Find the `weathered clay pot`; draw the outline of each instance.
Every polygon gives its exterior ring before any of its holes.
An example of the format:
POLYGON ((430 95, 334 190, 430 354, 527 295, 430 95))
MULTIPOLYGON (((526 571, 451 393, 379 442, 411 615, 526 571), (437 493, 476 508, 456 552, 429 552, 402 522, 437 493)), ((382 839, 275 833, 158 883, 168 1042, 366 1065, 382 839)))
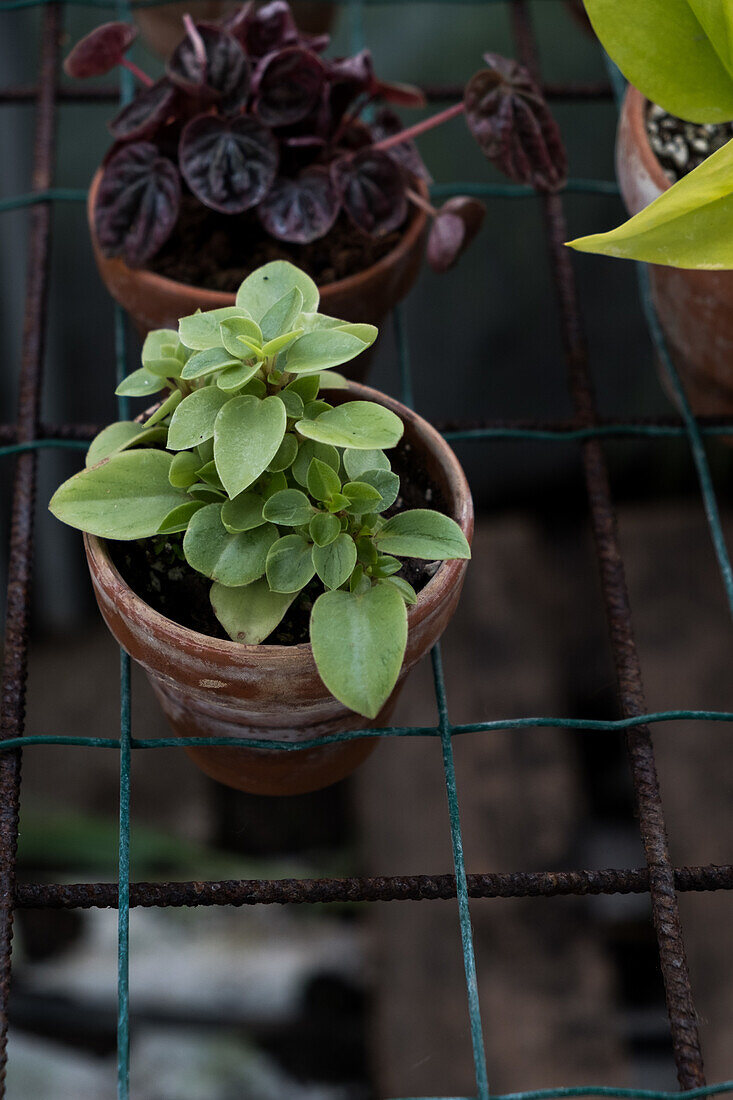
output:
MULTIPOLYGON (((183 14, 190 14, 195 21, 216 22, 232 14, 243 6, 236 0, 191 0, 191 2, 181 2, 143 8, 136 8, 133 12, 133 18, 139 29, 143 39, 151 51, 163 60, 167 60, 184 35, 182 20, 183 14)), ((294 0, 293 11, 299 28, 307 33, 321 34, 330 32, 334 22, 337 8, 337 4, 315 0, 294 0)))
MULTIPOLYGON (((107 258, 101 253, 95 232, 93 211, 101 175, 100 169, 94 176, 88 195, 87 212, 95 259, 101 276, 111 295, 131 316, 141 336, 156 328, 177 328, 178 320, 200 308, 205 311, 235 304, 235 294, 195 287, 158 275, 143 268, 132 269, 120 258, 107 258)), ((414 283, 421 267, 427 223, 427 214, 417 209, 397 246, 375 264, 361 272, 322 287, 320 311, 347 321, 378 325, 394 306, 406 296, 414 283)), ((343 373, 355 381, 364 381, 370 361, 368 351, 345 366, 343 373)), ((420 189, 427 195, 425 184, 421 182, 420 189)))
MULTIPOLYGON (((176 736, 248 737, 296 742, 343 731, 386 725, 407 673, 441 636, 457 605, 467 564, 464 560, 444 562, 408 610, 408 642, 402 671, 394 692, 373 724, 347 709, 330 694, 318 675, 310 644, 250 646, 212 638, 180 626, 153 610, 126 584, 112 562, 104 541, 85 535, 85 547, 95 593, 103 617, 116 640, 145 669, 176 736)), ((204 772, 222 783, 252 793, 286 795, 320 789, 346 776, 376 748, 377 738, 368 738, 297 751, 194 746, 186 751, 204 772)), ((341 398, 375 400, 396 412, 405 422, 406 438, 414 449, 418 463, 440 489, 453 516, 470 542, 473 531, 473 509, 469 487, 459 462, 447 443, 426 421, 397 402, 369 388, 353 384, 341 398)))
MULTIPOLYGON (((671 356, 680 375, 693 411, 698 415, 733 415, 733 271, 702 271, 650 265, 649 270, 653 300, 666 336, 671 356)), ((621 115, 617 141, 617 175, 625 204, 630 214, 636 214, 669 188, 670 183, 649 142, 645 121, 647 101, 638 90, 630 86, 627 91, 621 115)))

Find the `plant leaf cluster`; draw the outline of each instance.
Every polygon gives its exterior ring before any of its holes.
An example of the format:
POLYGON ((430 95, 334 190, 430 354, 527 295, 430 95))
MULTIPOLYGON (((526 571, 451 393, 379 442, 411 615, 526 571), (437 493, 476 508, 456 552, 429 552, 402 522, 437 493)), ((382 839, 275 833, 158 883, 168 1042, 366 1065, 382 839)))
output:
POLYGON ((471 556, 459 525, 445 515, 421 508, 384 517, 399 496, 400 483, 385 452, 398 443, 404 431, 401 419, 382 405, 358 399, 332 404, 323 397, 346 382, 332 370, 370 347, 378 332, 372 325, 346 323, 318 312, 319 292, 309 277, 289 263, 278 260, 255 271, 241 285, 234 306, 182 317, 177 330, 151 331, 142 348, 142 365, 116 388, 119 395, 159 399, 140 419, 109 424, 90 444, 85 469, 64 483, 51 498, 50 509, 64 523, 104 538, 128 541, 182 533, 184 558, 192 568, 210 580, 213 611, 232 640, 257 645, 271 634, 301 591, 316 579, 321 591, 313 606, 310 635, 318 671, 329 690, 349 708, 374 719, 396 684, 407 639, 406 605, 416 603, 416 593, 399 574, 402 557, 441 560, 471 556))
MULTIPOLYGON (((203 205, 228 216, 254 211, 266 232, 277 240, 303 245, 326 235, 343 212, 357 232, 380 238, 404 225, 412 202, 436 217, 427 258, 438 272, 451 267, 479 229, 484 207, 475 199, 461 199, 469 208, 446 210, 444 219, 414 189, 428 174, 409 133, 387 106, 368 123, 362 115, 374 101, 401 106, 424 106, 424 97, 418 89, 377 79, 368 49, 352 57, 324 58, 328 37, 300 33, 286 0, 272 0, 263 6, 248 4, 220 25, 184 18, 187 34, 171 57, 164 78, 146 83, 109 124, 115 141, 105 160, 95 211, 95 229, 106 256, 121 256, 132 267, 145 265, 160 249, 176 227, 182 195, 190 191, 203 205)), ((462 103, 417 125, 420 133, 461 112, 484 154, 513 178, 552 190, 565 180, 564 154, 557 130, 541 95, 521 66, 487 54, 488 68, 473 75, 462 103)), ((66 72, 75 77, 98 75, 117 64, 130 64, 123 55, 135 36, 124 23, 107 23, 80 41, 65 61, 66 72)))
MULTIPOLYGON (((679 118, 698 123, 719 123, 733 120, 733 4, 726 0, 585 0, 586 11, 604 48, 626 76, 645 96, 679 118)), ((656 200, 615 230, 580 238, 569 243, 577 250, 683 268, 733 269, 733 237, 729 231, 733 216, 733 141, 728 143, 659 196, 656 200)))

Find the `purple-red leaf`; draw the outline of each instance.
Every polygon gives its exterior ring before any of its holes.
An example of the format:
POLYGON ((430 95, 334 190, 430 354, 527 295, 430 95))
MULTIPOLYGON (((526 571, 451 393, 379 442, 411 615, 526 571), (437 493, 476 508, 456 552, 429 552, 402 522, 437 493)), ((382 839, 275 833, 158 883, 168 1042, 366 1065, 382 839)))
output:
POLYGON ((265 230, 277 239, 300 244, 308 243, 325 235, 335 222, 340 208, 340 200, 327 168, 315 167, 305 170, 295 179, 279 178, 258 207, 258 214, 265 230))
POLYGON ((133 101, 119 111, 108 125, 116 140, 125 140, 150 136, 169 116, 177 91, 167 78, 162 78, 153 85, 139 90, 133 101))
POLYGON ((517 63, 494 54, 486 54, 484 59, 489 67, 476 73, 466 86, 464 97, 467 122, 472 133, 485 155, 513 181, 532 185, 540 190, 553 191, 563 186, 567 177, 566 155, 558 127, 539 89, 526 69, 517 63))
POLYGON ((484 204, 478 200, 469 197, 457 196, 448 200, 438 212, 433 221, 428 238, 426 255, 431 268, 441 274, 452 268, 480 230, 486 211, 484 204))
POLYGON ((420 108, 425 106, 427 101, 424 92, 418 87, 404 83, 386 82, 375 79, 370 90, 372 95, 385 101, 400 106, 420 108))
POLYGON ((300 122, 308 116, 317 104, 324 83, 325 71, 324 65, 314 53, 299 47, 289 47, 267 57, 259 65, 255 75, 256 98, 254 108, 260 119, 268 126, 288 126, 300 122))
POLYGON ((387 153, 370 149, 366 149, 350 157, 335 162, 332 167, 332 176, 341 196, 343 206, 353 224, 366 233, 375 237, 383 236, 397 228, 404 222, 407 212, 407 202, 403 174, 397 162, 387 153))
POLYGON ((167 70, 169 78, 176 84, 188 92, 205 92, 213 99, 221 101, 228 110, 235 111, 242 107, 246 101, 251 81, 250 65, 239 42, 223 28, 204 23, 194 24, 195 40, 190 33, 181 41, 169 60, 167 70))
POLYGON ((257 8, 251 4, 244 10, 231 18, 226 24, 242 45, 249 56, 253 58, 259 58, 290 45, 296 45, 299 40, 299 33, 289 6, 284 0, 273 0, 257 8))
POLYGON ((107 163, 100 184, 94 213, 96 234, 103 253, 107 256, 121 256, 132 267, 141 266, 155 254, 170 235, 177 221, 181 190, 179 174, 174 164, 160 155, 156 146, 150 143, 137 143, 124 146, 107 163))
POLYGON ((184 127, 179 147, 179 159, 182 175, 193 193, 208 207, 227 214, 241 213, 260 202, 274 181, 278 164, 278 145, 269 130, 253 117, 243 116, 228 120, 207 114, 194 118, 184 127))
MULTIPOLYGON (((403 142, 391 147, 388 153, 395 159, 411 174, 430 183, 432 178, 425 165, 415 143, 408 139, 403 142)), ((401 119, 389 108, 383 108, 376 117, 372 132, 375 143, 399 133, 404 128, 401 119)))
POLYGON ((137 35, 137 29, 129 24, 118 22, 109 22, 98 27, 78 42, 64 61, 64 71, 70 76, 76 78, 85 78, 103 75, 110 71, 122 61, 125 53, 137 35))

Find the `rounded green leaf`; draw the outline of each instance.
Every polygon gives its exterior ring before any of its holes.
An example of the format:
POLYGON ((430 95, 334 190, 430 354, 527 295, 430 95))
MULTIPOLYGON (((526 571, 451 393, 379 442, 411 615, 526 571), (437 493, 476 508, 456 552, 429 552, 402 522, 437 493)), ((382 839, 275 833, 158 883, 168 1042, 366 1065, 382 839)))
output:
POLYGON ((167 446, 171 451, 189 449, 203 443, 214 435, 214 426, 218 415, 223 406, 233 399, 215 387, 207 386, 195 391, 184 399, 175 410, 169 428, 167 446))
POLYGON ((279 624, 296 595, 272 592, 263 578, 244 586, 227 587, 214 582, 210 591, 210 599, 215 615, 233 641, 251 645, 258 644, 265 640, 279 624))
POLYGON ((395 587, 402 597, 406 604, 412 606, 417 604, 418 597, 413 587, 403 578, 396 576, 384 577, 382 583, 391 585, 395 587))
MULTIPOLYGON (((257 361, 252 363, 242 362, 234 366, 227 367, 217 376, 216 384, 223 391, 231 393, 247 385, 261 367, 257 361)), ((264 396, 266 390, 262 384, 262 392, 256 396, 264 396)))
POLYGON ((393 555, 431 560, 469 559, 471 555, 467 540, 457 523, 441 513, 423 509, 418 509, 400 513, 390 518, 373 537, 381 552, 393 555))
POLYGON ((248 317, 236 316, 224 320, 219 324, 221 341, 226 350, 238 359, 248 358, 252 354, 251 347, 261 347, 263 337, 259 325, 248 317))
POLYGON ((382 500, 380 492, 365 480, 348 482, 343 487, 343 492, 350 502, 348 509, 350 513, 358 515, 375 511, 376 507, 381 504, 382 500))
MULTIPOLYGON (((389 469, 373 469, 364 471, 360 476, 359 482, 369 484, 379 495, 379 500, 366 511, 379 513, 387 510, 393 505, 399 496, 400 480, 398 476, 389 469)), ((348 489, 344 486, 344 492, 349 495, 348 489)))
POLYGON ((241 284, 236 297, 236 306, 245 309, 254 320, 259 322, 271 307, 294 287, 299 289, 303 297, 302 310, 310 312, 316 311, 320 298, 317 284, 302 271, 294 265, 286 261, 278 260, 267 264, 257 269, 241 284))
POLYGON ((145 421, 143 425, 144 428, 150 428, 161 422, 167 417, 173 413, 183 398, 183 394, 180 389, 175 389, 169 395, 153 412, 145 421))
POLYGON ((186 489, 197 480, 197 472, 202 465, 198 455, 188 451, 181 451, 173 456, 169 471, 169 482, 176 488, 186 489))
POLYGON ((241 532, 253 529, 264 523, 263 512, 264 498, 255 492, 246 491, 223 503, 221 514, 221 520, 226 529, 232 533, 241 532))
POLYGON ((304 405, 314 400, 318 395, 320 383, 320 375, 306 375, 294 379, 286 388, 283 392, 288 393, 294 393, 298 395, 304 405))
POLYGON ((300 314, 303 303, 303 295, 299 287, 294 286, 270 306, 260 320, 260 325, 264 341, 270 342, 293 330, 295 326, 296 319, 300 314))
POLYGON ((323 512, 319 512, 311 519, 309 527, 310 534, 316 546, 320 547, 324 547, 330 544, 338 537, 341 532, 341 525, 340 520, 336 516, 323 512))
POLYGON ((353 538, 345 533, 340 533, 336 539, 325 546, 314 546, 312 552, 313 561, 317 574, 327 588, 332 589, 337 589, 348 580, 357 562, 357 551, 353 538))
POLYGON ((179 328, 178 335, 182 343, 188 348, 195 351, 199 351, 222 346, 220 326, 223 321, 236 317, 247 318, 247 312, 236 305, 198 313, 182 318, 179 322, 179 328))
POLYGON ((265 343, 262 349, 263 357, 272 358, 276 356, 303 333, 303 328, 296 328, 270 340, 265 343))
POLYGON ((369 343, 354 334, 337 329, 324 329, 304 334, 290 345, 285 355, 286 369, 289 373, 300 374, 313 374, 343 364, 353 359, 368 347, 369 343))
POLYGON ((126 449, 135 444, 152 440, 165 439, 167 432, 164 428, 143 429, 138 422, 120 421, 111 424, 104 428, 93 440, 86 454, 85 463, 87 467, 92 466, 115 453, 126 449))
POLYGON ((226 586, 246 585, 264 574, 268 551, 278 536, 277 529, 269 524, 244 532, 233 534, 226 530, 221 520, 221 505, 211 504, 196 513, 190 521, 183 543, 185 557, 191 567, 205 576, 226 586))
POLYGON ((161 524, 172 510, 187 499, 185 494, 169 483, 170 454, 162 450, 140 449, 120 452, 92 467, 79 472, 59 487, 50 501, 49 508, 58 519, 73 527, 101 537, 122 540, 144 538, 156 534, 161 524))
POLYGON ((296 457, 298 450, 298 441, 294 434, 288 432, 284 437, 274 457, 267 467, 268 471, 275 472, 287 470, 292 464, 296 457))
POLYGON ((266 520, 278 524, 295 527, 308 524, 313 516, 313 507, 304 493, 295 489, 286 489, 273 494, 266 502, 263 509, 263 515, 266 520))
POLYGON ((331 466, 315 457, 310 462, 307 478, 307 488, 312 497, 319 501, 329 501, 342 490, 339 476, 331 466))
POLYGON ((205 501, 189 501, 179 505, 170 511, 158 528, 158 534, 166 534, 179 533, 186 530, 190 520, 194 514, 205 506, 205 501))
POLYGON ((170 352, 175 353, 179 343, 178 332, 172 329, 151 330, 145 338, 142 349, 141 358, 143 366, 148 367, 148 361, 171 357, 170 352))
POLYGON ((306 405, 304 409, 303 419, 308 420, 314 420, 323 413, 333 408, 331 404, 322 400, 314 400, 306 405))
POLYGON ((115 392, 116 396, 146 396, 156 393, 165 388, 165 380, 142 367, 132 372, 116 387, 115 392))
POLYGON ((232 355, 223 347, 215 347, 200 351, 190 357, 183 368, 181 376, 184 380, 191 380, 233 367, 239 367, 242 359, 232 355))
POLYGON ((370 719, 375 718, 389 697, 399 677, 407 640, 407 615, 403 598, 394 586, 380 583, 361 594, 340 590, 323 593, 315 602, 311 615, 310 634, 314 657, 320 676, 330 692, 346 706, 370 719))
POLYGON ((307 486, 309 468, 312 460, 316 458, 331 467, 334 471, 338 472, 340 465, 339 454, 335 447, 306 439, 301 442, 297 456, 293 463, 292 474, 296 481, 303 486, 307 486))
POLYGON ((318 442, 327 443, 337 447, 372 450, 393 447, 399 442, 404 430, 403 423, 396 414, 380 405, 366 401, 351 401, 322 413, 315 421, 301 420, 296 425, 296 429, 304 436, 318 442))
POLYGON ((283 403, 275 395, 262 400, 252 396, 241 396, 230 399, 224 406, 216 419, 214 435, 214 456, 218 472, 229 496, 233 497, 249 487, 267 468, 279 449, 286 429, 287 419, 283 403))
POLYGON ((287 388, 275 395, 282 401, 285 406, 287 415, 292 418, 297 419, 302 418, 304 411, 304 404, 300 396, 296 393, 287 388))
POLYGON ((364 450, 345 449, 343 456, 343 465, 350 480, 359 480, 364 472, 375 470, 391 470, 391 464, 387 455, 381 450, 376 449, 364 450))
POLYGON ((292 534, 278 539, 271 547, 267 557, 266 571, 268 583, 272 591, 283 593, 294 593, 299 591, 309 583, 315 573, 315 567, 312 560, 311 544, 300 535, 292 534))

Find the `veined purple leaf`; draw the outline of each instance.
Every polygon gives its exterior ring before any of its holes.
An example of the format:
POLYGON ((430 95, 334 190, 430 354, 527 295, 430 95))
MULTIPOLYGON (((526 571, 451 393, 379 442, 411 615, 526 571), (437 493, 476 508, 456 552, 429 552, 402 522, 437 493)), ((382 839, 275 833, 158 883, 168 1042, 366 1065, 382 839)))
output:
POLYGON ((354 225, 369 235, 376 237, 385 235, 398 227, 404 222, 407 212, 407 201, 403 174, 398 164, 389 154, 371 149, 366 149, 354 155, 342 159, 332 164, 332 177, 341 196, 343 207, 354 225))
POLYGON ((266 231, 277 239, 295 243, 304 244, 324 236, 333 225, 340 209, 340 200, 327 168, 314 167, 305 170, 295 179, 278 178, 258 207, 258 215, 266 231))
POLYGON ((125 140, 150 136, 168 116, 176 96, 176 89, 165 76, 150 87, 143 88, 138 92, 133 101, 119 111, 109 123, 109 128, 116 140, 125 140))
POLYGON ((537 85, 523 66, 494 54, 485 54, 484 59, 489 67, 476 73, 467 84, 464 95, 467 122, 472 133, 485 155, 513 181, 532 185, 540 190, 553 191, 563 186, 567 177, 566 155, 559 129, 537 85))
POLYGON ((469 197, 457 196, 446 201, 433 220, 428 238, 426 254, 428 262, 434 271, 442 273, 452 268, 480 230, 486 213, 486 206, 478 200, 469 197))
POLYGON ((174 163, 160 155, 156 146, 150 143, 136 143, 123 146, 107 163, 100 184, 95 207, 95 227, 101 250, 108 256, 121 256, 132 267, 141 266, 155 254, 170 235, 177 221, 181 188, 179 175, 174 163))
MULTIPOLYGON (((391 156, 395 159, 411 174, 428 182, 433 181, 414 142, 409 139, 393 147, 389 151, 391 156)), ((373 139, 375 143, 383 139, 399 133, 404 127, 400 118, 389 108, 384 108, 377 114, 373 128, 373 139)))
POLYGON ((400 106, 421 108, 425 106, 427 101, 425 95, 421 89, 413 85, 395 82, 388 82, 375 79, 370 90, 372 95, 385 101, 400 106))
POLYGON ((137 36, 137 29, 129 24, 118 22, 108 22, 98 27, 79 41, 64 61, 64 70, 69 76, 82 79, 106 74, 121 62, 126 51, 137 36))
POLYGON ((269 126, 288 126, 299 122, 308 116, 317 104, 325 78, 325 67, 316 55, 301 47, 288 47, 263 59, 256 70, 254 80, 255 99, 254 110, 262 121, 269 126))
POLYGON ((194 118, 184 127, 179 147, 179 161, 182 174, 191 190, 206 206, 227 214, 241 213, 260 202, 274 181, 278 164, 278 145, 270 131, 257 120, 249 116, 240 116, 229 120, 206 114, 194 118))
POLYGON ((299 40, 299 33, 289 6, 284 0, 273 0, 259 7, 248 5, 247 10, 235 16, 226 24, 242 45, 249 56, 253 58, 259 58, 290 45, 295 45, 299 40))
POLYGON ((200 40, 199 48, 189 34, 182 40, 168 62, 167 71, 169 78, 176 84, 188 92, 202 91, 225 104, 227 110, 236 111, 245 104, 249 91, 251 79, 250 65, 239 42, 223 28, 208 23, 197 23, 194 28, 200 40))

